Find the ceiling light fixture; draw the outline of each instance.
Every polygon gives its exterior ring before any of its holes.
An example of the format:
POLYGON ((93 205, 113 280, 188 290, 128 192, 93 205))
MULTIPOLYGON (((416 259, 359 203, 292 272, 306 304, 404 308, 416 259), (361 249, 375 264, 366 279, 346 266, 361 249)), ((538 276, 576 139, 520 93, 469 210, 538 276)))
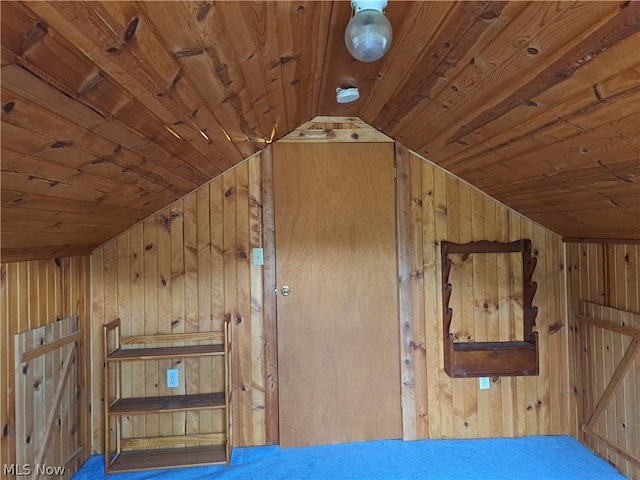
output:
POLYGON ((345 30, 345 43, 350 54, 356 59, 363 62, 372 62, 381 58, 389 49, 392 39, 392 26, 383 12, 387 5, 387 0, 352 0, 351 5, 354 13, 345 30))
POLYGON ((360 96, 358 87, 347 88, 343 88, 337 87, 336 90, 336 101, 341 104, 353 102, 359 99, 360 96))

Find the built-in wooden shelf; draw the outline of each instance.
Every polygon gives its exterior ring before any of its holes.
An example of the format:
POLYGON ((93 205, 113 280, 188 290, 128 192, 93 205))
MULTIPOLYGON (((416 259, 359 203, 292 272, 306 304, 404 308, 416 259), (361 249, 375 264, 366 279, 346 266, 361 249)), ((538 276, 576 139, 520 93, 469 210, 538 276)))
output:
POLYGON ((225 408, 225 398, 223 392, 212 393, 150 397, 124 398, 117 399, 109 408, 109 415, 141 414, 192 410, 218 408, 225 408))
POLYGON ((118 454, 112 462, 109 473, 138 471, 158 469, 180 468, 188 466, 199 466, 219 464, 226 464, 226 453, 224 445, 211 445, 194 447, 148 450, 124 451, 118 454))
POLYGON ((138 360, 186 357, 196 357, 210 355, 224 355, 224 346, 220 344, 212 345, 200 345, 171 347, 137 348, 118 349, 109 353, 107 360, 110 361, 138 360))

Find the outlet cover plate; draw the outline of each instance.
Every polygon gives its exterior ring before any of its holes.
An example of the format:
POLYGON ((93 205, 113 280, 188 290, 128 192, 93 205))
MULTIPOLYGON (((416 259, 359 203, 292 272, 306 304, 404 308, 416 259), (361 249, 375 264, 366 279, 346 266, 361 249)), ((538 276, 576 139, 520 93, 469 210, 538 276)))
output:
POLYGON ((477 380, 479 380, 479 388, 480 390, 489 389, 490 387, 490 381, 489 377, 481 377, 477 380))
POLYGON ((252 261, 253 265, 258 266, 264 265, 264 255, 263 248, 253 248, 252 251, 252 261))
POLYGON ((176 369, 167 369, 167 387, 170 388, 178 388, 179 386, 179 377, 178 370, 176 369))

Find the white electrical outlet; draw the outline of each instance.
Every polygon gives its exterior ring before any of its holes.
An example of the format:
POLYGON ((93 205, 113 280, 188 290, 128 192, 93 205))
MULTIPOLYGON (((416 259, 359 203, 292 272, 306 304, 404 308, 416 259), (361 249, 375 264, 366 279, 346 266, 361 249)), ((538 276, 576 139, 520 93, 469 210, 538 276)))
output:
POLYGON ((489 377, 481 377, 477 380, 479 380, 479 388, 480 390, 489 389, 490 387, 490 381, 489 377))
POLYGON ((258 266, 264 265, 264 259, 263 248, 253 248, 252 251, 252 260, 253 265, 258 266))
POLYGON ((179 386, 179 376, 178 372, 180 372, 176 369, 167 369, 167 387, 170 388, 178 388, 179 386))

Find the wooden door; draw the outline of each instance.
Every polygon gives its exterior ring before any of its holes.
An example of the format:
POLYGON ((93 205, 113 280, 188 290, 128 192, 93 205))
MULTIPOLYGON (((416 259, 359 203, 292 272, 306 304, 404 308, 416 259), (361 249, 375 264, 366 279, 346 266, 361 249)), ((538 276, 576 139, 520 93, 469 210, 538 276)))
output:
POLYGON ((403 436, 401 423, 395 219, 394 156, 393 144, 276 143, 273 150, 277 288, 280 444, 285 447, 397 438, 403 436), (282 296, 282 286, 290 286, 290 295, 282 296))

